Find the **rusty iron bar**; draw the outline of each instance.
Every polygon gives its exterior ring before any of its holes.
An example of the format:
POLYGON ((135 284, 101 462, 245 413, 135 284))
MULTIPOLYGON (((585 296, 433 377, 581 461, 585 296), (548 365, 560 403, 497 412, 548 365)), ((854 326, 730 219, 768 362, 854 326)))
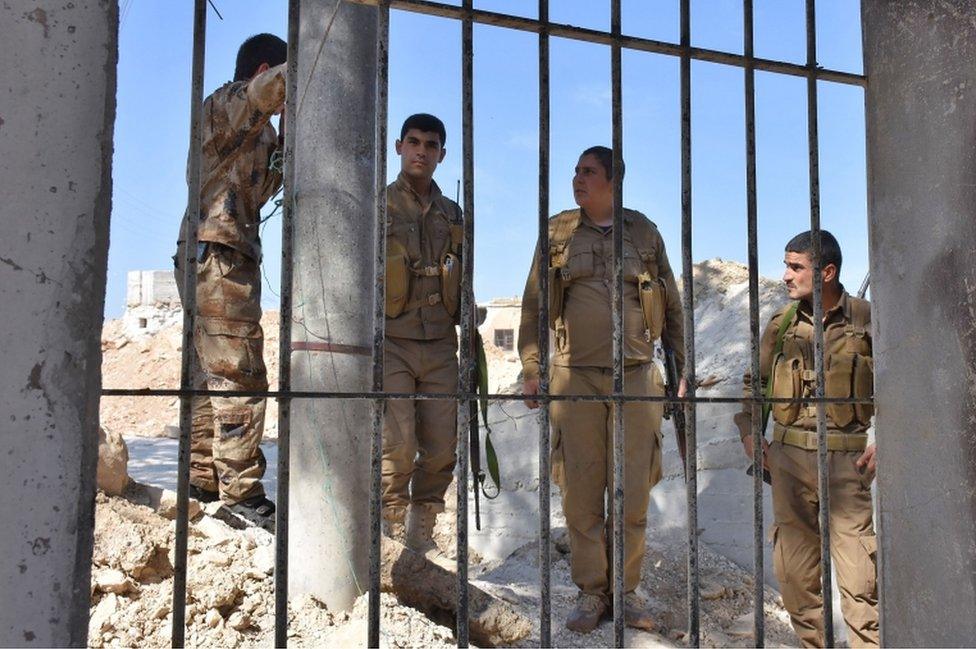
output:
MULTIPOLYGON (((750 344, 751 357, 751 392, 754 399, 763 397, 760 369, 760 312, 758 278, 758 245, 755 104, 755 69, 750 63, 744 68, 744 82, 746 153, 746 187, 747 209, 750 344)), ((755 646, 762 649, 765 641, 764 622, 764 564, 763 459, 762 406, 757 400, 751 404, 752 437, 754 546, 753 565, 754 586, 753 591, 754 613, 753 626, 755 646)), ((754 23, 753 0, 743 0, 744 56, 750 61, 754 54, 754 23)))
POLYGON ((175 525, 174 572, 173 586, 171 643, 174 648, 182 648, 185 643, 185 620, 189 503, 190 444, 193 410, 192 397, 189 393, 198 370, 194 341, 196 301, 198 229, 199 224, 202 154, 202 119, 207 7, 206 0, 194 0, 193 46, 191 80, 190 135, 189 150, 187 228, 184 244, 183 273, 183 322, 181 364, 180 432, 177 477, 177 512, 175 525))
POLYGON ((823 308, 822 295, 822 267, 820 233, 819 141, 818 132, 817 59, 815 0, 806 0, 807 92, 808 143, 809 163, 810 221, 813 243, 813 292, 814 356, 816 380, 815 392, 818 445, 817 453, 818 463, 819 516, 821 544, 820 564, 824 642, 826 647, 834 647, 830 545, 829 486, 829 476, 826 415, 824 403, 819 400, 825 397, 823 308))
POLYGON ((614 637, 614 647, 623 647, 625 640, 624 600, 624 488, 625 484, 624 469, 625 448, 624 403, 617 398, 624 394, 623 255, 624 251, 623 196, 623 153, 622 88, 622 55, 620 43, 621 27, 621 0, 611 0, 611 31, 613 36, 611 48, 611 88, 613 175, 613 224, 612 233, 613 255, 612 329, 613 341, 613 468, 611 497, 612 505, 612 594, 614 637))
MULTIPOLYGON (((482 395, 472 392, 439 393, 361 392, 296 391, 286 393, 277 391, 169 389, 111 389, 102 390, 102 396, 113 397, 161 397, 186 396, 251 397, 305 399, 396 400, 475 400, 484 397, 491 401, 591 401, 605 403, 612 400, 612 396, 596 395, 577 395, 573 394, 553 395, 494 394, 482 395)), ((740 404, 744 402, 771 403, 814 403, 814 399, 809 398, 775 397, 754 399, 748 396, 671 398, 666 396, 636 395, 622 395, 617 399, 623 402, 633 402, 731 404, 740 404)), ((872 397, 825 397, 818 401, 827 404, 875 404, 872 397)))
MULTIPOLYGON (((696 393, 694 309, 694 288, 692 246, 692 224, 691 73, 690 38, 690 0, 680 0, 680 38, 684 51, 680 60, 681 150, 682 263, 683 269, 683 298, 685 353, 685 370, 684 375, 687 380, 687 394, 694 398, 696 393)), ((688 549, 688 581, 687 586, 688 608, 688 644, 697 647, 700 643, 700 580, 698 554, 697 455, 697 412, 694 400, 685 403, 686 435, 686 474, 688 549)))
MULTIPOLYGON (((469 14, 473 22, 534 33, 546 28, 551 36, 612 46, 614 39, 612 33, 560 23, 549 23, 544 26, 540 20, 482 10, 475 10, 469 14)), ((620 35, 619 42, 623 48, 678 57, 687 54, 691 59, 745 68, 746 62, 744 55, 625 35, 620 35)), ((468 14, 462 7, 425 0, 391 0, 391 8, 399 10, 446 18, 459 19, 468 14)), ((756 58, 751 62, 757 70, 784 74, 799 77, 806 77, 809 73, 807 66, 769 59, 756 58)), ((867 83, 864 76, 835 70, 819 69, 816 76, 822 80, 864 87, 867 83)), ((345 0, 352 3, 363 5, 375 5, 380 0, 345 0)))
MULTIPOLYGON (((375 153, 374 300, 373 308, 372 389, 374 393, 382 392, 384 385, 385 292, 386 225, 387 192, 386 188, 388 99, 389 81, 389 0, 381 0, 377 8, 375 153)), ((381 468, 385 401, 378 397, 372 403, 372 425, 370 473, 371 479, 370 497, 369 588, 367 647, 379 647, 380 639, 381 518, 382 514, 381 492, 382 488, 381 468)))
MULTIPOLYGON (((537 272, 539 284, 538 350, 539 358, 539 394, 547 395, 549 391, 549 279, 550 249, 548 232, 550 158, 550 66, 548 29, 542 28, 539 33, 538 58, 539 108, 538 238, 539 252, 537 272)), ((551 557, 550 412, 550 401, 543 400, 538 411, 539 434, 539 546, 540 586, 540 647, 551 647, 551 557)), ((539 19, 544 24, 548 22, 548 0, 539 0, 539 19)))
MULTIPOLYGON (((288 0, 288 39, 286 89, 283 170, 282 236, 279 335, 279 391, 287 395, 291 388, 291 354, 293 294, 293 276, 291 272, 293 263, 295 194, 295 166, 294 157, 296 138, 296 102, 298 82, 298 47, 300 28, 300 0, 288 0)), ((274 575, 275 647, 282 648, 287 646, 288 613, 288 574, 290 467, 290 429, 291 399, 286 396, 279 398, 277 457, 278 487, 276 497, 275 571, 274 575)))
MULTIPOLYGON (((474 307, 472 286, 474 266, 474 186, 473 47, 473 0, 464 0, 461 30, 463 183, 464 189, 462 260, 460 318, 460 340, 458 378, 458 389, 467 391, 472 384, 475 369, 472 352, 474 307)), ((458 410, 457 471, 456 475, 457 489, 457 537, 456 541, 457 583, 457 609, 456 632, 458 647, 467 647, 469 643, 468 594, 468 494, 470 426, 470 403, 458 397, 458 410)))

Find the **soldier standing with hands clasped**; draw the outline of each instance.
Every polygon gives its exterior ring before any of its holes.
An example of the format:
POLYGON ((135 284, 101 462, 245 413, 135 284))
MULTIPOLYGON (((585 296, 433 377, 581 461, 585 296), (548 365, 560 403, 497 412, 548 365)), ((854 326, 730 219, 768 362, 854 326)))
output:
MULTIPOLYGON (((820 537, 816 405, 802 400, 815 395, 813 297, 813 236, 809 230, 796 236, 786 245, 784 281, 793 302, 773 316, 762 335, 760 353, 761 382, 765 389, 772 380, 771 396, 798 400, 771 404, 774 425, 771 443, 763 439, 764 463, 770 472, 775 521, 771 533, 774 546, 774 568, 793 627, 804 647, 823 647, 820 537)), ((877 647, 879 642, 876 570, 876 541, 872 512, 871 484, 876 470, 875 445, 867 445, 867 433, 874 410, 870 404, 835 403, 826 405, 831 553, 841 595, 841 604, 852 647, 877 647)), ((827 231, 820 231, 824 341, 825 396, 835 398, 871 398, 873 391, 873 366, 870 303, 849 295, 839 281, 842 258, 839 242, 827 231)), ((735 417, 747 457, 753 458, 751 404, 747 402, 735 417)), ((744 376, 746 395, 751 395, 751 375, 744 376)))
MULTIPOLYGON (((613 387, 612 333, 614 175, 612 150, 599 146, 586 149, 578 160, 573 179, 574 196, 578 207, 550 218, 550 328, 555 332, 555 351, 550 371, 552 395, 611 395, 613 387)), ((553 480, 560 486, 570 542, 572 579, 579 589, 576 605, 565 623, 569 630, 590 633, 608 611, 612 598, 611 515, 606 506, 607 496, 613 492, 613 409, 611 403, 555 401, 551 404, 553 480)), ((626 395, 663 396, 663 380, 653 360, 654 344, 658 337, 676 353, 679 372, 684 366, 683 317, 677 288, 661 236, 655 225, 639 212, 624 209, 624 288, 623 337, 625 360, 624 386, 626 395)), ((640 583, 650 489, 661 479, 661 403, 633 402, 625 404, 624 619, 629 626, 646 629, 655 628, 648 604, 637 589, 640 583)), ((523 295, 519 341, 526 395, 539 393, 538 306, 538 274, 538 246, 523 295)), ((682 378, 678 396, 685 396, 685 382, 682 378)), ((538 402, 528 401, 529 407, 538 407, 538 402)))
MULTIPOLYGON (((386 312, 384 358, 384 389, 395 393, 428 392, 452 394, 456 392, 458 375, 457 330, 461 271, 462 215, 460 207, 442 194, 432 175, 445 156, 446 129, 440 119, 430 114, 414 114, 405 120, 395 147, 401 161, 401 171, 396 181, 387 187, 386 312)), ((437 555, 432 536, 436 515, 444 510, 444 495, 451 481, 456 460, 457 406, 452 397, 441 400, 387 400, 382 458, 383 533, 421 553, 437 555)))

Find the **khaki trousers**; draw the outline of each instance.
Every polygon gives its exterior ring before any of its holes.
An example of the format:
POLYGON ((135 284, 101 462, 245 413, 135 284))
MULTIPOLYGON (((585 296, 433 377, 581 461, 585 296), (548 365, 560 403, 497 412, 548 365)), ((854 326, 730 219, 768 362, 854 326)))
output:
MULTIPOLYGON (((203 257, 197 263, 197 305, 194 334, 195 370, 191 385, 196 389, 231 390, 266 390, 268 385, 263 354, 263 331, 261 325, 261 282, 258 262, 227 246, 210 242, 203 257)), ((193 397, 192 411, 190 482, 196 486, 209 491, 218 491, 223 502, 231 504, 265 493, 261 482, 267 463, 259 446, 262 438, 265 415, 265 399, 257 397, 193 397)), ((184 248, 180 243, 177 251, 175 276, 181 299, 184 294, 182 265, 184 248)))
MULTIPOLYGON (((817 452, 773 442, 767 455, 772 477, 772 490, 775 522, 772 531, 774 546, 774 570, 780 583, 783 601, 803 647, 820 647, 824 645, 822 618, 819 515, 817 452)), ((879 642, 876 570, 876 538, 873 525, 870 475, 861 475, 854 464, 861 452, 830 451, 828 455, 831 554, 841 595, 841 604, 851 647, 877 647, 879 642)))
MULTIPOLYGON (((601 597, 608 606, 612 597, 612 528, 613 458, 613 408, 611 403, 554 401, 551 406, 553 479, 562 489, 562 504, 570 539, 572 579, 581 591, 601 597)), ((634 591, 640 583, 650 490, 662 478, 660 430, 663 408, 661 403, 627 403, 624 408, 625 449, 624 484, 624 592, 634 591)), ((553 394, 610 395, 613 387, 612 369, 552 366, 549 392, 553 394)), ((654 396, 663 394, 663 383, 656 366, 652 363, 626 369, 624 386, 626 395, 654 396)))
MULTIPOLYGON (((453 398, 444 400, 389 400, 386 404, 382 459, 382 490, 384 506, 405 506, 410 503, 430 505, 436 511, 443 511, 445 493, 452 480, 456 457, 457 429, 457 402, 453 398)), ((385 341, 384 366, 384 390, 392 392, 409 393, 413 392, 456 393, 458 373, 457 346, 456 335, 447 338, 432 340, 416 340, 388 337, 385 341)))

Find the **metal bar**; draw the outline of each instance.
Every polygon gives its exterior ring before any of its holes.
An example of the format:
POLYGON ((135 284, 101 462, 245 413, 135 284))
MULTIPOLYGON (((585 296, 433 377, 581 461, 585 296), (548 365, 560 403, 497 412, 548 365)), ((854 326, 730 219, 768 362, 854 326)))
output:
MULTIPOLYGON (((394 9, 447 18, 460 19, 468 15, 476 23, 537 33, 546 28, 551 36, 612 46, 614 39, 612 33, 560 23, 544 23, 539 20, 477 9, 469 13, 462 7, 424 0, 391 0, 390 6, 394 9)), ((739 67, 744 67, 749 63, 743 55, 690 46, 690 44, 677 44, 625 35, 621 35, 618 40, 622 48, 680 57, 685 54, 692 59, 739 67)), ((805 77, 810 73, 806 66, 780 61, 758 58, 751 62, 755 69, 801 77, 805 77)), ((867 82, 865 76, 834 70, 817 69, 817 79, 864 87, 867 82)), ((352 3, 364 5, 376 5, 379 0, 345 0, 352 3)))
POLYGON ((612 594, 614 637, 614 647, 623 647, 625 640, 624 600, 624 475, 625 441, 626 431, 624 425, 623 402, 615 399, 624 394, 623 252, 624 231, 623 213, 623 168, 622 75, 622 55, 619 37, 621 33, 621 0, 611 0, 611 31, 613 36, 611 48, 612 138, 613 162, 613 226, 612 233, 613 255, 613 287, 611 308, 613 341, 613 423, 612 530, 612 594))
MULTIPOLYGON (((547 395, 549 391, 549 279, 550 249, 548 231, 550 156, 550 92, 549 77, 550 67, 548 30, 544 28, 539 31, 538 62, 539 106, 539 158, 538 231, 539 253, 537 272, 539 284, 538 352, 539 356, 539 394, 547 395)), ((551 647, 551 562, 550 425, 550 402, 544 399, 540 406, 538 415, 539 429, 539 550, 540 582, 540 647, 551 647)), ((548 0, 539 0, 539 19, 544 24, 548 22, 548 0)))
MULTIPOLYGON (((389 2, 382 0, 377 8, 375 154, 375 202, 373 340, 372 357, 373 365, 372 388, 374 392, 382 392, 384 383, 385 297, 386 224, 387 192, 386 188, 388 97, 389 83, 389 2)), ((368 647, 380 647, 380 590, 382 490, 381 466, 385 402, 378 398, 372 404, 370 518, 368 647)))
MULTIPOLYGON (((685 376, 687 383, 687 394, 693 398, 696 392, 694 312, 693 285, 692 226, 691 73, 690 40, 690 0, 680 0, 680 42, 686 49, 680 60, 681 146, 682 261, 683 269, 683 298, 685 353, 685 376)), ((698 646, 700 642, 700 609, 699 605, 700 583, 698 556, 697 458, 697 411, 693 402, 686 403, 686 478, 688 530, 688 646, 698 646)))
MULTIPOLYGON (((567 394, 553 395, 492 394, 482 395, 472 392, 439 393, 359 392, 298 391, 289 392, 236 390, 125 389, 105 389, 101 396, 151 397, 198 396, 283 398, 299 399, 388 400, 475 400, 483 397, 493 401, 521 401, 530 400, 549 401, 589 401, 608 402, 608 396, 567 394)), ((807 398, 775 397, 754 399, 748 396, 670 398, 666 396, 636 395, 622 395, 617 399, 625 403, 630 402, 737 404, 745 402, 770 403, 814 403, 814 399, 807 398)), ((874 404, 874 398, 840 397, 825 397, 817 401, 826 404, 874 404)))
MULTIPOLYGON (((751 355, 751 390, 753 398, 761 398, 763 394, 761 379, 760 356, 760 313, 758 279, 758 245, 755 110, 755 71, 752 65, 747 65, 744 72, 745 123, 746 145, 746 176, 750 333, 751 355)), ((755 646, 761 649, 764 645, 764 562, 763 461, 762 404, 753 401, 751 410, 753 454, 754 584, 753 594, 754 612, 753 626, 755 646)), ((753 0, 743 0, 744 56, 750 60, 754 54, 754 33, 753 0)))
MULTIPOLYGON (((460 343, 458 376, 459 390, 468 390, 474 375, 472 347, 473 337, 473 311, 474 203, 473 84, 473 43, 472 0, 464 0, 462 27, 462 127, 464 206, 463 210, 462 281, 460 312, 460 343)), ((467 485, 469 470, 469 404, 459 398, 458 403, 457 486, 457 612, 456 631, 458 647, 467 647, 469 643, 468 596, 468 510, 467 485)))
POLYGON ((815 0, 806 0, 806 30, 808 75, 807 80, 807 101, 810 207, 810 225, 813 243, 813 277, 814 360, 816 377, 815 391, 818 446, 817 452, 818 466, 818 484, 820 503, 819 520, 821 548, 820 568, 821 574, 824 647, 834 647, 830 545, 829 486, 826 414, 823 402, 818 400, 824 397, 824 345, 820 231, 820 208, 817 80, 815 73, 817 65, 815 0))
MULTIPOLYGON (((295 192, 295 131, 297 127, 298 47, 300 27, 300 0, 289 0, 288 15, 288 38, 283 169, 282 237, 279 333, 279 392, 289 393, 291 389, 291 352, 293 293, 293 259, 295 192)), ((291 399, 286 396, 279 399, 277 457, 278 486, 276 500, 275 577, 275 646, 281 648, 287 646, 288 611, 290 446, 291 399)))
POLYGON ((187 228, 185 235, 183 267, 183 321, 181 365, 181 390, 185 392, 180 401, 180 431, 177 482, 177 512, 175 526, 174 569, 171 642, 173 647, 180 648, 185 645, 185 620, 189 503, 190 443, 192 424, 192 397, 186 395, 185 391, 191 389, 198 369, 194 341, 197 275, 196 271, 201 179, 203 83, 205 58, 207 5, 206 0, 195 0, 194 11, 192 70, 191 75, 190 137, 189 150, 187 228))

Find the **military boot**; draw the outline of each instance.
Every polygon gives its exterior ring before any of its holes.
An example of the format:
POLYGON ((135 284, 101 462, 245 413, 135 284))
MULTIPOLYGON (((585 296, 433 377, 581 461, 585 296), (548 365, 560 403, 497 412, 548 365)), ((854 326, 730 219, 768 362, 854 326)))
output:
POLYGON ((433 529, 436 522, 437 513, 432 505, 425 504, 411 504, 407 512, 406 521, 406 545, 415 552, 425 555, 432 552, 439 552, 433 538, 433 529))
POLYGON ((381 521, 382 533, 392 540, 402 544, 406 544, 405 518, 406 508, 402 506, 388 506, 383 508, 381 521))
POLYGON ((655 630, 656 626, 649 604, 644 596, 635 590, 624 594, 624 614, 625 624, 630 627, 650 631, 655 630))
POLYGON ((580 591, 577 596, 576 604, 568 616, 566 622, 566 628, 577 633, 586 634, 594 630, 599 623, 607 609, 605 601, 599 596, 580 591))

